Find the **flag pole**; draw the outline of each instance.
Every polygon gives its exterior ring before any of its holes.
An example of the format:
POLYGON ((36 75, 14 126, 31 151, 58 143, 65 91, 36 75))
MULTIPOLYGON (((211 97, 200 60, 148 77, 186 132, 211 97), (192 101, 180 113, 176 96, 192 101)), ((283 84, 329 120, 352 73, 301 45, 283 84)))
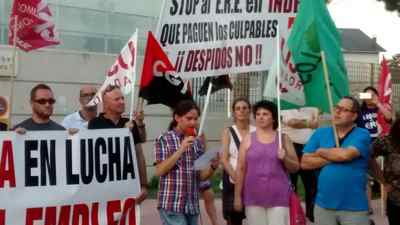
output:
POLYGON ((13 35, 13 39, 12 58, 12 72, 10 81, 11 85, 10 102, 10 116, 9 123, 11 123, 13 114, 13 103, 14 93, 15 79, 17 75, 16 72, 16 60, 17 44, 16 46, 17 38, 17 31, 18 19, 18 15, 15 15, 14 18, 13 35))
POLYGON ((137 64, 136 66, 137 61, 137 57, 138 41, 139 43, 138 36, 138 31, 137 27, 135 31, 136 35, 135 39, 136 37, 135 43, 136 43, 134 55, 134 70, 132 76, 132 82, 131 93, 130 110, 129 119, 132 119, 133 117, 133 113, 135 94, 135 89, 137 74, 136 75, 136 70, 137 64))
MULTIPOLYGON (((321 56, 324 74, 324 76, 326 87, 329 106, 331 112, 332 118, 334 114, 333 101, 332 96, 329 79, 328 69, 325 55, 324 51, 321 51, 321 56)), ((335 139, 336 147, 339 147, 339 141, 336 127, 332 119, 331 121, 335 139)))
MULTIPOLYGON (((231 90, 229 87, 227 90, 227 117, 230 118, 231 116, 231 107, 230 109, 231 105, 231 90)), ((229 73, 228 76, 229 78, 229 73)))
POLYGON ((203 131, 204 127, 205 120, 208 109, 208 107, 210 99, 212 87, 212 81, 210 80, 208 88, 207 93, 205 104, 203 110, 200 124, 199 129, 198 136, 201 136, 203 131))
POLYGON ((283 148, 282 147, 282 139, 281 120, 281 107, 280 88, 280 75, 281 77, 280 70, 280 32, 279 25, 278 23, 276 42, 276 47, 277 61, 276 59, 277 67, 277 80, 276 91, 277 99, 278 119, 278 139, 279 149, 283 148))

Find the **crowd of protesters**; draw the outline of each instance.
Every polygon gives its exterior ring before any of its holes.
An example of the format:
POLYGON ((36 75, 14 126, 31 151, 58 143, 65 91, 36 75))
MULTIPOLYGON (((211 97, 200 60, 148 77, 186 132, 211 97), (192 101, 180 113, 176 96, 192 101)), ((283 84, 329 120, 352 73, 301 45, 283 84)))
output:
MULTIPOLYGON (((379 103, 376 88, 368 87, 363 91, 371 94, 370 98, 363 100, 361 104, 353 97, 345 96, 335 105, 331 126, 320 127, 319 114, 318 109, 309 107, 282 111, 279 119, 277 105, 263 99, 252 106, 246 98, 238 98, 232 103, 233 124, 223 129, 221 140, 221 155, 211 161, 209 165, 201 170, 194 170, 194 162, 207 150, 205 136, 196 134, 200 110, 194 101, 188 100, 180 101, 173 110, 171 124, 154 142, 154 154, 155 176, 160 177, 157 208, 163 225, 198 225, 200 211, 199 200, 201 194, 206 201, 206 208, 212 224, 217 225, 217 219, 214 198, 209 179, 222 163, 222 191, 223 217, 228 225, 241 225, 246 218, 248 225, 287 225, 289 220, 290 193, 297 190, 297 177, 300 176, 305 187, 306 215, 308 219, 318 225, 369 225, 368 174, 380 182, 387 193, 387 214, 389 225, 400 225, 400 120, 394 120, 391 106, 379 103), (375 160, 379 156, 383 156, 384 160, 383 172, 375 160), (282 133, 277 128, 280 119, 282 123, 282 133), (251 125, 251 114, 255 122, 251 125)), ((71 135, 83 129, 129 128, 132 133, 138 162, 141 190, 137 200, 138 204, 147 198, 148 188, 145 160, 141 144, 146 142, 146 131, 143 111, 136 112, 134 119, 123 117, 125 109, 124 97, 119 87, 109 86, 102 93, 103 104, 99 114, 97 107, 86 106, 98 90, 94 86, 82 86, 79 95, 80 108, 75 112, 65 117, 61 125, 50 119, 53 114, 55 99, 52 89, 47 84, 38 84, 31 90, 30 101, 32 116, 14 126, 12 130, 22 135, 31 130, 67 130, 71 135)))

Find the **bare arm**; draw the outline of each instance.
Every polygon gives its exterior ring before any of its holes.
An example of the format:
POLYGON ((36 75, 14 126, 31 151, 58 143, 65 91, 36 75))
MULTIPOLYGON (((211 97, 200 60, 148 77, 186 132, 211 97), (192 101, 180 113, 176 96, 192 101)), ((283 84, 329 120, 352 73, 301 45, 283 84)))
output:
POLYGON ((204 181, 205 180, 209 179, 213 174, 214 172, 218 167, 218 159, 215 159, 215 162, 212 162, 210 166, 207 167, 207 168, 200 171, 200 180, 204 181))
POLYGON ((291 173, 297 172, 298 171, 300 167, 298 158, 295 151, 293 144, 287 135, 284 135, 283 138, 283 146, 286 153, 283 158, 282 160, 284 164, 286 169, 291 173))
POLYGON ((236 179, 234 191, 234 206, 236 210, 240 211, 242 208, 242 200, 241 195, 243 187, 243 182, 246 171, 245 172, 246 164, 246 160, 245 160, 247 152, 251 142, 250 135, 247 135, 242 142, 239 149, 239 155, 238 162, 236 170, 236 179))
POLYGON ((137 125, 140 137, 143 142, 146 142, 147 138, 147 133, 145 128, 144 119, 144 112, 142 111, 138 111, 140 112, 134 112, 135 121, 137 125))
POLYGON ((355 148, 354 147, 351 147, 347 148, 339 148, 323 149, 319 149, 317 152, 318 155, 327 160, 334 162, 343 162, 350 161, 360 156, 360 152, 355 148))
POLYGON ((229 151, 230 138, 229 129, 225 128, 223 131, 221 139, 222 147, 223 150, 222 155, 222 162, 224 169, 232 179, 235 179, 235 171, 231 165, 229 161, 230 154, 229 151))
POLYGON ((319 169, 320 168, 330 163, 330 161, 325 159, 321 157, 315 153, 310 153, 312 154, 305 153, 307 154, 304 154, 301 160, 301 168, 305 170, 319 169))
POLYGON ((167 159, 157 163, 155 167, 155 175, 158 176, 162 176, 168 173, 176 164, 176 163, 185 151, 192 145, 195 138, 192 136, 188 137, 186 137, 182 142, 179 148, 170 156, 167 159))

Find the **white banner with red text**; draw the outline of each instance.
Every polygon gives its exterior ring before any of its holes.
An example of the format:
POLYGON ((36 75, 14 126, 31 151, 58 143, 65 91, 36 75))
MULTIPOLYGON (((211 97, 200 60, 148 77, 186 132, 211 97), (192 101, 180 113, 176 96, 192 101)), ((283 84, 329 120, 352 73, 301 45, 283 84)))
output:
POLYGON ((131 134, 128 129, 103 129, 97 130, 80 131, 76 134, 70 137, 66 131, 34 131, 21 135, 11 132, 0 132, 0 225, 31 225, 35 224, 56 225, 60 224, 67 225, 102 225, 121 224, 136 225, 135 204, 135 198, 140 192, 139 176, 134 146, 131 134))
POLYGON ((164 4, 157 29, 157 38, 175 66, 176 72, 183 78, 189 78, 203 76, 212 76, 237 73, 268 70, 275 56, 277 28, 288 30, 293 22, 299 5, 299 0, 181 0, 164 0, 164 4))

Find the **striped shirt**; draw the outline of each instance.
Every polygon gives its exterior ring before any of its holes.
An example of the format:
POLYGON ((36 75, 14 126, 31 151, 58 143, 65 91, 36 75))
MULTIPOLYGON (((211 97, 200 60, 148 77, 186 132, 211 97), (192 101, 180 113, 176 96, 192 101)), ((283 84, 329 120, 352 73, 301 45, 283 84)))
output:
MULTIPOLYGON (((195 140, 191 148, 183 153, 172 169, 166 174, 160 177, 158 197, 158 204, 157 208, 179 213, 194 215, 199 214, 199 173, 193 169, 194 161, 205 151, 200 139, 195 139, 195 140)), ((157 164, 167 159, 178 150, 181 142, 184 138, 183 134, 178 133, 174 130, 171 130, 158 137, 155 142, 155 159, 157 164)))

